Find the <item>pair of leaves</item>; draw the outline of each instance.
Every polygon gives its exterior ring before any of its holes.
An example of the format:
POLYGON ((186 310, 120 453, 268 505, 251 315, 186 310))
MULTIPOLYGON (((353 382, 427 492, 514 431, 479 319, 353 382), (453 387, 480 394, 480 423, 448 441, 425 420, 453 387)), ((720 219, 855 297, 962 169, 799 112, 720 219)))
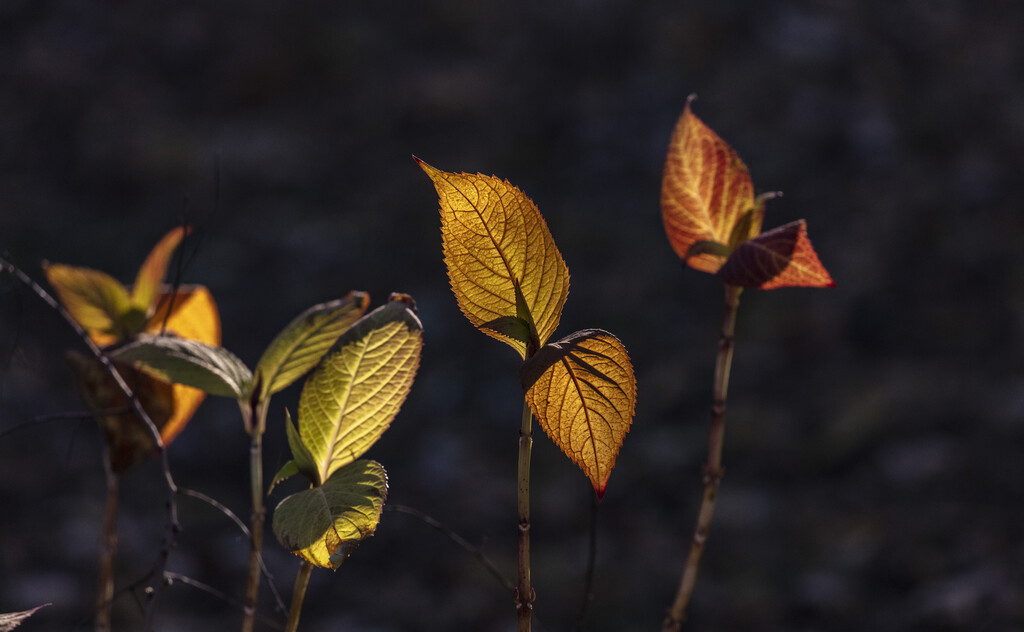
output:
MULTIPOLYGON (((45 264, 44 271, 58 298, 68 312, 83 328, 95 345, 105 346, 131 339, 146 332, 168 331, 182 337, 214 345, 219 344, 221 335, 219 315, 210 292, 204 286, 181 286, 172 291, 162 285, 172 254, 190 229, 179 227, 167 233, 151 251, 137 273, 134 285, 130 291, 108 274, 92 269, 61 264, 45 264)), ((140 397, 141 404, 157 425, 165 445, 171 442, 185 427, 204 397, 203 392, 183 385, 170 386, 169 405, 160 387, 142 384, 141 390, 160 395, 157 399, 140 397)), ((142 458, 153 446, 150 438, 133 426, 139 422, 131 415, 102 415, 101 421, 114 453, 119 454, 115 470, 120 471, 142 458)), ((87 403, 97 412, 119 407, 114 403, 124 396, 110 392, 111 379, 100 375, 98 363, 80 356, 69 358, 87 403), (96 388, 98 392, 86 393, 89 388, 96 388)), ((142 377, 130 371, 124 376, 134 383, 144 381, 142 377)))
POLYGON ((525 194, 506 180, 476 174, 443 172, 416 159, 433 182, 439 196, 444 256, 453 292, 463 313, 480 331, 513 347, 524 360, 521 373, 527 401, 547 434, 587 475, 600 499, 603 494, 621 444, 630 427, 635 409, 636 384, 626 349, 613 335, 601 330, 581 330, 554 344, 545 344, 556 329, 568 292, 569 272, 537 207, 525 194))
POLYGON ((134 341, 116 350, 112 355, 121 361, 131 363, 153 376, 166 381, 190 386, 209 394, 233 398, 246 406, 253 400, 264 403, 269 396, 288 386, 312 368, 343 332, 362 316, 368 306, 369 296, 362 292, 352 292, 344 298, 313 306, 294 319, 272 341, 257 364, 255 374, 261 375, 259 380, 254 380, 254 373, 236 356, 225 348, 175 336, 141 335, 134 341), (253 392, 258 385, 260 393, 253 392))
POLYGON ((834 283, 814 251, 807 234, 805 220, 799 220, 766 232, 761 232, 766 200, 775 196, 771 194, 755 197, 749 170, 734 150, 691 111, 692 96, 672 134, 663 177, 661 201, 665 230, 676 253, 693 268, 719 276, 726 285, 767 289, 788 286, 833 287, 834 283))
POLYGON ((306 381, 300 396, 298 429, 287 419, 288 439, 293 458, 275 475, 274 484, 299 472, 311 480, 314 487, 283 499, 274 512, 273 529, 282 545, 314 565, 336 569, 361 541, 374 533, 387 493, 386 471, 378 463, 360 458, 380 437, 393 420, 409 392, 419 364, 422 347, 422 327, 409 297, 395 294, 390 302, 367 315, 340 337, 306 381))
POLYGON ((268 398, 317 366, 304 385, 299 405, 299 431, 287 420, 288 439, 294 457, 275 476, 272 486, 291 475, 302 473, 314 483, 314 488, 285 498, 275 512, 273 526, 279 540, 288 549, 318 566, 337 568, 357 543, 374 532, 386 494, 387 482, 383 468, 371 461, 356 461, 385 431, 411 388, 422 346, 422 326, 413 312, 411 297, 397 295, 386 305, 364 316, 370 300, 366 293, 352 292, 345 298, 311 307, 292 321, 267 348, 253 372, 227 349, 167 336, 146 336, 116 351, 115 356, 156 377, 205 389, 208 393, 236 398, 243 407, 255 401, 264 405, 268 398))

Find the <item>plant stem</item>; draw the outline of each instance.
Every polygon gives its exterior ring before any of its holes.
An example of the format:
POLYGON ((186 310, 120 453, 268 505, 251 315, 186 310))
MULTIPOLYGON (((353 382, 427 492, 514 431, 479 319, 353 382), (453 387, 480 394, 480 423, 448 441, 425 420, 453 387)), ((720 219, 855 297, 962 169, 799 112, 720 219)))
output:
POLYGON ((262 423, 251 429, 250 470, 252 505, 250 520, 250 551, 248 561, 246 592, 242 632, 252 632, 256 613, 261 575, 260 562, 264 525, 265 508, 263 502, 262 447, 262 423))
POLYGON ((725 414, 728 386, 733 353, 736 315, 742 287, 726 286, 724 316, 716 360, 708 451, 708 458, 703 474, 704 492, 688 556, 676 597, 663 623, 662 632, 677 632, 685 618, 685 612, 695 585, 700 560, 709 531, 719 485, 724 472, 721 461, 725 424, 725 414))
POLYGON ((285 628, 285 632, 296 632, 300 616, 303 601, 313 566, 310 562, 303 560, 301 563, 294 587, 288 620, 285 628))
POLYGON ((101 543, 98 582, 98 588, 96 600, 95 632, 109 632, 111 628, 111 616, 114 587, 113 567, 118 543, 117 527, 120 475, 112 470, 109 459, 106 452, 104 456, 106 474, 107 490, 104 517, 103 537, 101 543))
POLYGON ((517 496, 518 512, 518 551, 517 586, 514 592, 517 610, 518 632, 529 632, 531 628, 531 619, 534 596, 531 585, 530 568, 530 466, 532 443, 532 412, 527 402, 524 400, 519 442, 518 473, 518 492, 517 496))

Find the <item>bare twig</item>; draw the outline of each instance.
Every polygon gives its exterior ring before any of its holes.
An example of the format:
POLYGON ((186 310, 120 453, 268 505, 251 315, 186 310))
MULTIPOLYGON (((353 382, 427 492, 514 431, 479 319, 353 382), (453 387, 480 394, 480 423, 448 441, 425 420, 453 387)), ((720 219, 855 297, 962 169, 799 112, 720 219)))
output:
POLYGON ((503 574, 486 554, 450 528, 428 515, 414 508, 403 505, 393 504, 385 505, 385 510, 408 514, 417 518, 446 536, 468 553, 478 560, 503 587, 512 592, 515 588, 514 582, 503 574))
POLYGON ((715 371, 708 460, 704 467, 704 492, 688 556, 677 595, 663 623, 662 632, 677 632, 685 618, 685 612, 695 585, 700 560, 708 534, 713 514, 718 489, 724 470, 721 457, 724 438, 724 428, 728 386, 733 352, 736 315, 741 287, 725 286, 725 311, 718 349, 715 371))
MULTIPOLYGON (((250 530, 238 516, 223 504, 208 496, 200 492, 186 488, 178 488, 182 494, 196 498, 216 508, 226 515, 239 528, 246 538, 251 538, 250 530)), ((287 613, 287 608, 279 592, 273 582, 273 576, 269 573, 261 554, 258 559, 260 567, 264 576, 268 580, 268 584, 275 599, 278 611, 282 613, 287 613)))
MULTIPOLYGON (((183 575, 169 571, 164 574, 170 580, 177 581, 209 594, 239 610, 245 609, 243 603, 229 596, 225 593, 207 584, 183 575)), ((256 617, 262 622, 272 628, 278 630, 283 630, 284 626, 278 621, 274 620, 262 615, 257 614, 256 617)))
POLYGON ((144 630, 151 631, 159 598, 166 585, 165 572, 170 551, 174 546, 180 527, 177 516, 176 496, 177 488, 170 470, 166 451, 159 431, 107 355, 95 344, 84 330, 56 300, 44 289, 19 268, 4 258, 0 256, 0 269, 5 269, 16 279, 31 290, 45 303, 59 314, 88 348, 97 361, 101 363, 130 404, 133 411, 140 420, 160 455, 160 460, 167 491, 166 511, 169 518, 163 544, 158 558, 157 569, 160 578, 153 587, 149 604, 146 609, 144 630))

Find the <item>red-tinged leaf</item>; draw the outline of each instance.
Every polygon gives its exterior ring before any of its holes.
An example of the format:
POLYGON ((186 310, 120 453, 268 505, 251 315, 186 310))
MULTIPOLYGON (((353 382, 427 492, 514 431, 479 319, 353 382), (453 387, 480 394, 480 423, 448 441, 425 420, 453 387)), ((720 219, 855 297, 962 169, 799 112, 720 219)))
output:
POLYGON ((738 246, 717 273, 725 284, 735 286, 768 289, 790 286, 821 287, 834 287, 835 283, 818 258, 807 235, 805 220, 798 220, 758 235, 738 246))
POLYGON ((155 301, 166 274, 167 267, 173 252, 182 240, 190 231, 190 227, 177 227, 169 232, 155 245, 138 271, 135 283, 132 289, 131 299, 132 305, 148 315, 152 314, 155 308, 155 301))
POLYGON ((661 198, 664 225, 668 237, 677 255, 697 270, 714 274, 726 259, 707 250, 697 253, 689 252, 695 242, 709 241, 728 245, 735 225, 742 215, 756 205, 749 171, 736 152, 712 130, 693 114, 691 108, 692 96, 672 134, 664 171, 661 198))
POLYGON ((636 399, 636 383, 632 366, 625 348, 612 334, 597 328, 574 332, 560 341, 544 346, 520 368, 520 377, 528 404, 544 430, 566 455, 581 468, 590 480, 599 498, 603 495, 621 445, 632 423, 636 399))

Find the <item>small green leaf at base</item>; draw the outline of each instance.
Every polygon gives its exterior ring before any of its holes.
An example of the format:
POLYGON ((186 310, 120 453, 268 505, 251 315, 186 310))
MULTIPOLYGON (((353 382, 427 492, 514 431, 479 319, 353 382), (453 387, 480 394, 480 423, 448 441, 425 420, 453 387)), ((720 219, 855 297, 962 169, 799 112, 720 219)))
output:
POLYGON ((309 450, 302 441, 298 431, 293 423, 289 413, 286 409, 286 429, 288 444, 293 456, 293 461, 298 471, 307 477, 316 485, 322 484, 316 464, 309 450))
POLYGON ((240 400, 246 399, 252 380, 252 373, 235 355, 223 348, 213 346, 194 340, 165 335, 140 334, 135 341, 124 346, 111 353, 111 357, 123 362, 130 363, 140 370, 161 380, 193 387, 212 395, 229 397, 240 400))
POLYGON ((298 466, 294 460, 288 460, 278 471, 274 476, 267 491, 268 497, 277 484, 291 477, 300 473, 298 466))
POLYGON ((279 541, 285 548, 314 565, 336 570, 360 542, 373 535, 379 520, 387 494, 387 478, 385 470, 379 463, 369 460, 358 460, 335 472, 324 484, 287 497, 276 508, 273 519, 273 530, 279 541))

